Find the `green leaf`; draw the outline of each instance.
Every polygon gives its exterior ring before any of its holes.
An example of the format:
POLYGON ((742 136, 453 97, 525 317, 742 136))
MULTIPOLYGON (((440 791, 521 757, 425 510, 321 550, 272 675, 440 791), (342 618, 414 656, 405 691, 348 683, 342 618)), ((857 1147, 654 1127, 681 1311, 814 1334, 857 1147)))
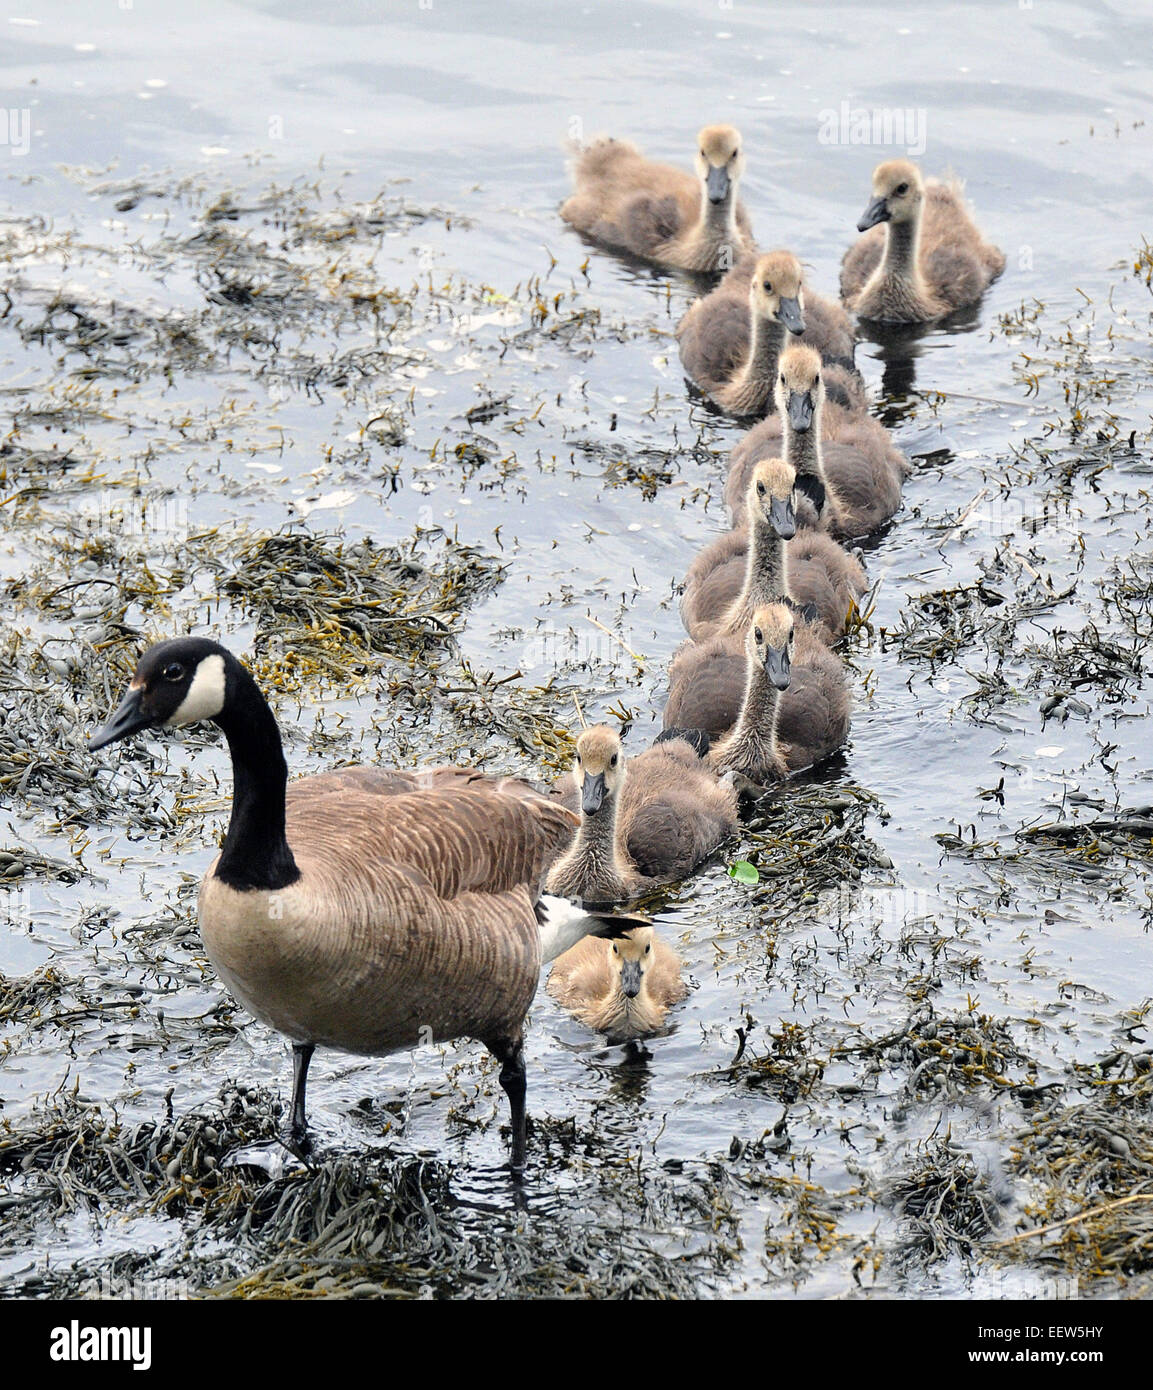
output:
POLYGON ((760 876, 758 869, 751 863, 747 861, 737 861, 729 866, 728 871, 729 875, 739 882, 748 885, 758 884, 760 876))

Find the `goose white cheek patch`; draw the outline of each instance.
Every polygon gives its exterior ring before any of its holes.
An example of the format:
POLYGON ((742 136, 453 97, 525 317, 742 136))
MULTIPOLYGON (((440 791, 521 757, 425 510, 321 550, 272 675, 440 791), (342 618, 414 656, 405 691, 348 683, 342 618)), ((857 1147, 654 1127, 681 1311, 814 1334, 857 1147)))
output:
POLYGON ((225 700, 225 669, 223 657, 212 653, 200 662, 184 700, 167 722, 166 727, 177 727, 201 720, 214 718, 222 712, 225 700))

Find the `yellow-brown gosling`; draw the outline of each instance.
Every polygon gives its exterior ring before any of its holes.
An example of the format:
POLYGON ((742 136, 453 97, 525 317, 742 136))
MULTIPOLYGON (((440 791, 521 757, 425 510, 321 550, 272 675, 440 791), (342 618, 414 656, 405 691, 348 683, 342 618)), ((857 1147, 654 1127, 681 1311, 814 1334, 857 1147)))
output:
POLYGON ((713 125, 700 130, 694 174, 645 158, 632 143, 602 136, 577 154, 573 167, 574 191, 561 207, 562 219, 601 245, 673 267, 704 273, 723 272, 754 247, 748 216, 737 194, 746 163, 739 132, 730 125, 713 125))
POLYGON ((204 947, 226 986, 248 1010, 291 1041, 295 1061, 290 1139, 299 1146, 306 1142, 305 1078, 316 1045, 369 1056, 464 1037, 482 1042, 501 1064, 500 1081, 512 1109, 512 1167, 523 1168, 525 1152, 525 1081, 523 1023, 543 965, 589 932, 636 925, 638 919, 593 919, 564 902, 542 896, 547 871, 579 825, 576 815, 525 782, 454 766, 412 772, 370 767, 348 768, 289 782, 276 720, 248 670, 224 647, 202 638, 162 642, 144 653, 118 710, 89 743, 94 750, 143 730, 212 720, 227 737, 234 777, 231 817, 222 849, 201 883, 198 912, 204 947))
POLYGON ((659 1032, 664 1027, 669 1009, 687 995, 680 956, 648 926, 638 927, 612 941, 587 938, 556 960, 548 979, 547 992, 589 1027, 605 1034, 611 1043, 659 1032))
POLYGON ((842 263, 841 292, 846 305, 862 318, 891 323, 920 323, 937 319, 976 302, 1006 267, 1003 253, 982 238, 966 207, 959 184, 925 183, 917 166, 904 158, 882 163, 874 170, 871 199, 857 226, 863 237, 848 250, 842 263))

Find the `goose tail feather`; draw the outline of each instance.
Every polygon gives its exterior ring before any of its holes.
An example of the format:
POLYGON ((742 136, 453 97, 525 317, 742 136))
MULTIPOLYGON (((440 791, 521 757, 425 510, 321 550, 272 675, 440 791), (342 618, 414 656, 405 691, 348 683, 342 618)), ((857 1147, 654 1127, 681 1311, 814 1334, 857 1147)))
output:
POLYGON ((637 927, 651 925, 650 919, 634 914, 590 911, 567 900, 544 894, 537 905, 537 916, 540 923, 542 965, 554 960, 588 935, 616 938, 637 927))

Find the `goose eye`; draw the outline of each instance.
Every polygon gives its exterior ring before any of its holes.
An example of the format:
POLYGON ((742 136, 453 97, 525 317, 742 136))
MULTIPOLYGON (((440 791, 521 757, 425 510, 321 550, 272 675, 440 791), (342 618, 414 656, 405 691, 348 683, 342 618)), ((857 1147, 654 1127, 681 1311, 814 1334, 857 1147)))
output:
POLYGON ((894 191, 895 195, 900 196, 904 194, 908 191, 908 183, 900 183, 894 191))
POLYGON ((172 662, 165 667, 162 673, 163 679, 174 682, 183 679, 185 672, 184 666, 177 662, 172 662))

